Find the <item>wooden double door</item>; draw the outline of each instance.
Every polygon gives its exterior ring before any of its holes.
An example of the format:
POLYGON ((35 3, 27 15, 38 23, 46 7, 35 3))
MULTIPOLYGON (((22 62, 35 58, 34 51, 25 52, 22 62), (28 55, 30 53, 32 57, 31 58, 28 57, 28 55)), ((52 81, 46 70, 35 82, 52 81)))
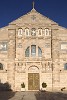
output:
POLYGON ((28 73, 28 90, 39 90, 39 86, 40 88, 39 83, 39 73, 28 73))

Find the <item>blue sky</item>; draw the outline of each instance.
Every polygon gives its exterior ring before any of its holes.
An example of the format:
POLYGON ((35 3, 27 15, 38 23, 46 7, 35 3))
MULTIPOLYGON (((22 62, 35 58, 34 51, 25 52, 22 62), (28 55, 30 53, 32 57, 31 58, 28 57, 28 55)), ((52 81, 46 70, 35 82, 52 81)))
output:
MULTIPOLYGON (((32 4, 33 0, 0 0, 0 28, 6 26, 7 25, 12 21, 13 21, 23 15, 29 12, 32 8, 32 4)), ((42 14, 47 17, 58 23, 59 25, 67 28, 67 0, 34 0, 35 4, 35 9, 42 14)))

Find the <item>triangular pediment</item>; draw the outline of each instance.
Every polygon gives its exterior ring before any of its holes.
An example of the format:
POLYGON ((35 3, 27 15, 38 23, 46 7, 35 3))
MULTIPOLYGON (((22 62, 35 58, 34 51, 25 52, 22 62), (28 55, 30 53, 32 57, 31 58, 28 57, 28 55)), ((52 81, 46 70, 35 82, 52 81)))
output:
POLYGON ((24 15, 12 22, 10 24, 22 25, 27 24, 43 24, 41 25, 46 24, 57 24, 57 23, 51 20, 38 12, 34 9, 33 8, 30 12, 24 15))

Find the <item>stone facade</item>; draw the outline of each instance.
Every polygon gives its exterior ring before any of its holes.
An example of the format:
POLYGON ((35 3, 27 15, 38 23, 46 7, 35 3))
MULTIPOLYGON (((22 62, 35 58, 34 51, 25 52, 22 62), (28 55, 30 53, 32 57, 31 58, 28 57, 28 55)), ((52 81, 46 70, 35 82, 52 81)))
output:
POLYGON ((44 16, 39 13, 33 8, 30 12, 25 15, 22 16, 16 20, 10 23, 9 24, 9 25, 0 29, 0 80, 2 83, 9 82, 7 83, 11 84, 11 88, 15 91, 20 91, 21 89, 21 85, 24 81, 25 86, 25 90, 28 91, 33 90, 37 90, 42 89, 42 84, 44 81, 47 85, 47 87, 46 89, 50 91, 55 90, 61 90, 61 88, 66 87, 67 89, 67 29, 64 28, 60 26, 55 22, 44 16))

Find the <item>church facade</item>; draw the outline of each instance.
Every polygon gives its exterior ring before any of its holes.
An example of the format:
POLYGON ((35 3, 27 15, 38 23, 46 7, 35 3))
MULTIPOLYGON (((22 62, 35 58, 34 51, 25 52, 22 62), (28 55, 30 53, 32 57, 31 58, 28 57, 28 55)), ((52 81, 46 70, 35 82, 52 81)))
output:
POLYGON ((61 88, 67 88, 67 29, 60 26, 55 22, 46 17, 39 13, 33 8, 30 12, 22 16, 16 20, 10 23, 9 24, 9 25, 2 28, 0 28, 0 82, 3 83, 8 82, 11 86, 12 90, 17 91, 21 91, 21 84, 25 83, 25 89, 26 91, 41 90, 42 88, 42 84, 43 82, 47 84, 46 90, 50 91, 55 90, 61 90, 61 88))

